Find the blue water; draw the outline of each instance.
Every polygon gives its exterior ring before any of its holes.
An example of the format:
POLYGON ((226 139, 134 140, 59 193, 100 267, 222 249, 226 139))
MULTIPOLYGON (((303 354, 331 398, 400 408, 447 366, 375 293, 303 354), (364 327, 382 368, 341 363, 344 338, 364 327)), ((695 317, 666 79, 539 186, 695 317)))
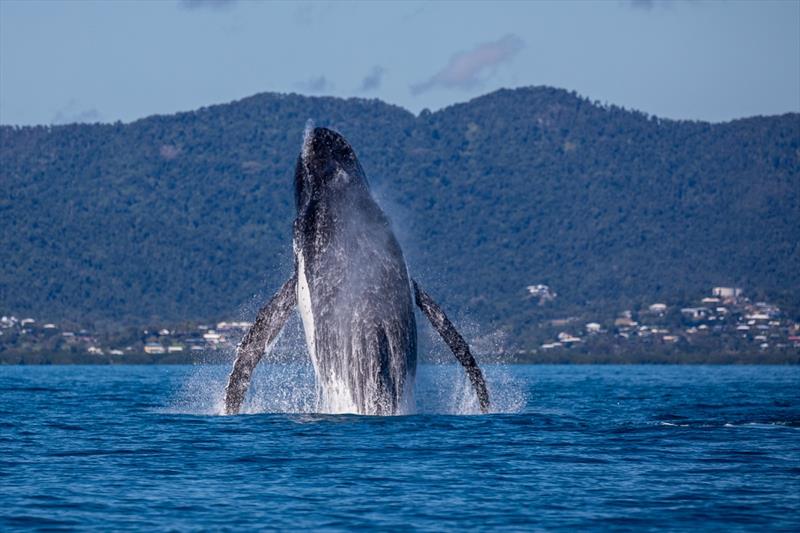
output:
POLYGON ((579 366, 526 366, 486 368, 498 413, 480 416, 461 415, 472 410, 455 368, 425 367, 420 370, 417 400, 419 414, 395 417, 312 414, 303 378, 286 371, 263 370, 247 409, 253 414, 228 417, 213 415, 226 368, 220 367, 0 367, 0 530, 31 529, 129 530, 252 529, 396 529, 439 530, 623 529, 800 530, 800 367, 579 366), (267 412, 281 408, 295 413, 267 412))

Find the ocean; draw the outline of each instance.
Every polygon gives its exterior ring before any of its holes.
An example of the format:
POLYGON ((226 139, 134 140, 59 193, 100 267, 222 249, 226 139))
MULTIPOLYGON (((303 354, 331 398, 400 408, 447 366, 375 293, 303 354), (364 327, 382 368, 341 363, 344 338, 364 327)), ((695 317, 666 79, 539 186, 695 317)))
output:
POLYGON ((78 366, 0 367, 0 529, 57 531, 192 530, 482 530, 800 530, 800 366, 485 366, 495 413, 478 415, 467 383, 457 366, 423 366, 419 368, 414 411, 405 416, 375 417, 314 413, 314 390, 307 366, 262 365, 242 416, 217 416, 228 366, 78 366))

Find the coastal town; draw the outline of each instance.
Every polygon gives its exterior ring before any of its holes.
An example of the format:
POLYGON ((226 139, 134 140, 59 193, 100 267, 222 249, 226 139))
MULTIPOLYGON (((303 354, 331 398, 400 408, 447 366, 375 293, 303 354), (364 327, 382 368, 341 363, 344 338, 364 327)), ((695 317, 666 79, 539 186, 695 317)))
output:
MULTIPOLYGON (((660 355, 652 361, 669 362, 669 356, 678 356, 685 361, 716 360, 729 362, 796 361, 800 350, 800 323, 787 317, 777 305, 763 301, 752 301, 739 287, 714 287, 703 297, 686 305, 663 302, 654 302, 636 310, 622 310, 613 317, 591 320, 572 317, 554 319, 540 326, 544 340, 531 350, 518 350, 521 359, 553 360, 576 359, 576 353, 622 355, 622 361, 635 352, 639 361, 652 360, 647 356, 660 355), (701 357, 685 357, 693 353, 701 357)), ((539 284, 527 287, 529 295, 543 305, 558 296, 549 286, 539 284)))
POLYGON ((3 357, 5 353, 10 352, 21 358, 21 362, 31 359, 32 354, 54 354, 65 353, 88 356, 78 358, 81 363, 92 362, 91 357, 108 362, 194 362, 216 352, 231 352, 253 323, 247 322, 221 322, 213 324, 187 324, 177 327, 162 327, 139 329, 133 328, 113 333, 102 333, 84 328, 67 328, 52 322, 43 323, 33 318, 19 318, 13 315, 0 316, 0 360, 6 363, 13 362, 13 358, 3 357))
MULTIPOLYGON (((740 288, 714 287, 709 296, 704 297, 696 306, 676 307, 657 301, 635 315, 629 310, 622 311, 611 323, 589 322, 580 327, 568 327, 558 333, 557 339, 539 346, 543 350, 572 346, 596 335, 611 333, 620 339, 643 338, 652 338, 667 344, 686 342, 699 335, 730 335, 747 340, 756 348, 800 346, 799 324, 784 318, 778 306, 765 302, 751 302, 740 288), (680 327, 668 327, 670 314, 680 316, 680 327)), ((554 298, 545 285, 529 286, 529 291, 537 296, 545 292, 549 298, 554 298)), ((551 320, 551 326, 571 326, 571 319, 551 320)))
MULTIPOLYGON (((740 287, 714 287, 708 295, 690 305, 677 305, 658 301, 636 311, 624 310, 603 319, 589 320, 573 317, 553 319, 540 325, 540 335, 546 340, 533 346, 495 346, 493 356, 508 355, 509 359, 518 362, 569 361, 580 355, 614 354, 621 356, 646 353, 675 354, 720 352, 746 354, 750 362, 758 362, 760 354, 786 354, 794 361, 800 353, 800 324, 786 317, 777 305, 761 301, 751 301, 740 287)), ((7 314, 0 317, 0 364, 64 362, 96 363, 188 363, 205 362, 229 358, 252 323, 245 321, 230 321, 145 328, 128 328, 122 331, 100 333, 87 328, 68 327, 55 322, 7 314)), ((543 305, 556 299, 557 293, 545 284, 527 286, 528 295, 543 305)), ((476 349, 480 351, 481 342, 476 342, 476 349)))

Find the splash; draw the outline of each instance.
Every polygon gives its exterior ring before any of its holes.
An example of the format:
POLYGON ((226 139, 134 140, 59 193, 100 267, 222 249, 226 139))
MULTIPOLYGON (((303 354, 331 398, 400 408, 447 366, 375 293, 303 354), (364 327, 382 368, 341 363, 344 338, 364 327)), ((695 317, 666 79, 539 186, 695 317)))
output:
POLYGON ((304 166, 306 166, 306 170, 308 171, 307 166, 307 162, 311 152, 311 146, 312 134, 315 127, 315 123, 314 120, 309 118, 306 122, 303 135, 303 142, 301 150, 301 155, 304 166))
MULTIPOLYGON (((241 414, 287 414, 328 415, 351 414, 357 411, 350 397, 336 388, 324 388, 316 380, 314 366, 308 352, 306 336, 299 313, 294 313, 271 348, 256 368, 248 394, 240 410, 241 414)), ((481 415, 475 392, 462 367, 453 361, 453 356, 429 325, 424 325, 418 333, 421 339, 427 338, 429 346, 420 353, 420 360, 431 362, 418 365, 415 379, 403 398, 404 402, 397 410, 398 415, 481 415)), ((224 390, 230 370, 230 363, 218 365, 199 365, 192 367, 181 387, 176 391, 166 411, 171 413, 209 416, 224 415, 224 390)), ((519 413, 527 406, 526 385, 514 375, 509 365, 483 360, 481 364, 487 383, 491 400, 490 413, 519 413)), ((252 314, 257 304, 255 300, 241 310, 242 317, 252 314)), ((233 349, 222 357, 233 361, 236 353, 233 349)), ((470 336, 476 338, 477 326, 468 324, 467 330, 475 329, 470 336)), ((346 388, 342 381, 340 389, 346 388)))
MULTIPOLYGON (((296 173, 298 213, 294 243, 296 273, 297 305, 304 328, 306 358, 300 358, 298 342, 284 351, 271 344, 266 348, 267 354, 258 366, 250 350, 263 348, 252 344, 254 337, 248 335, 243 358, 238 359, 228 387, 226 412, 294 412, 385 414, 413 414, 428 397, 413 392, 418 340, 413 300, 416 293, 420 308, 458 355, 465 350, 463 340, 431 298, 414 284, 412 293, 406 263, 385 216, 371 197, 365 175, 352 149, 341 136, 327 129, 315 129, 313 120, 306 121, 300 164, 296 173), (310 361, 310 364, 278 365, 272 354, 292 354, 288 361, 310 361), (304 255, 314 259, 306 266, 304 255), (235 401, 231 401, 230 391, 235 390, 235 401), (249 384, 250 395, 244 396, 249 384)), ((465 373, 459 368, 461 378, 441 380, 435 391, 448 390, 449 402, 435 404, 452 414, 478 412, 489 405, 484 381, 467 349, 465 366, 471 376, 481 405, 475 405, 472 384, 465 382, 465 373)), ((278 340, 291 305, 287 296, 294 283, 285 283, 278 299, 269 305, 281 307, 280 321, 268 322, 268 338, 278 340)), ((188 395, 199 399, 202 410, 222 409, 218 396, 205 396, 194 385, 188 395)))
MULTIPOLYGON (((240 412, 244 414, 351 414, 355 412, 351 401, 330 393, 326 394, 316 383, 314 369, 307 357, 300 361, 283 363, 262 363, 257 368, 247 397, 240 412)), ((480 409, 472 387, 461 366, 456 364, 423 364, 418 367, 414 391, 406 396, 407 405, 398 410, 398 414, 415 415, 480 415, 480 409)), ((224 411, 224 389, 229 369, 228 365, 201 365, 192 368, 190 375, 175 396, 168 409, 170 413, 200 415, 222 415, 224 411)), ((492 402, 490 413, 519 413, 527 405, 524 383, 513 377, 509 367, 503 365, 492 364, 483 366, 492 402)))
MULTIPOLYGON (((415 414, 481 415, 480 407, 473 387, 461 366, 457 364, 424 364, 419 366, 416 385, 417 395, 415 414)), ((524 383, 514 378, 508 366, 499 364, 481 364, 484 373, 491 400, 490 414, 522 412, 527 403, 524 383)))

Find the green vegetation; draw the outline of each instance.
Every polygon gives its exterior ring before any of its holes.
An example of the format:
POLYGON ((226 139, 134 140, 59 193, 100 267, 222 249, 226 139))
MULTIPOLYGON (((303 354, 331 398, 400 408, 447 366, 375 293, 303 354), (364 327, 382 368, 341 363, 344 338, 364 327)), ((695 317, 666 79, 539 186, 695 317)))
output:
POLYGON ((291 270, 292 175, 306 119, 338 129, 354 144, 378 197, 395 224, 412 272, 455 318, 480 324, 482 332, 502 331, 511 344, 524 347, 542 339, 541 323, 564 315, 600 320, 662 300, 673 306, 697 299, 715 285, 744 287, 753 298, 771 300, 796 321, 800 313, 800 115, 749 118, 721 124, 663 120, 616 107, 602 106, 568 92, 546 87, 499 91, 434 113, 424 111, 418 116, 379 101, 261 94, 236 102, 169 116, 155 116, 129 124, 40 127, 0 127, 0 312, 57 320, 90 320, 97 329, 189 320, 252 319, 258 303, 282 283, 291 270), (528 296, 526 285, 547 283, 559 296, 541 306, 528 296))

